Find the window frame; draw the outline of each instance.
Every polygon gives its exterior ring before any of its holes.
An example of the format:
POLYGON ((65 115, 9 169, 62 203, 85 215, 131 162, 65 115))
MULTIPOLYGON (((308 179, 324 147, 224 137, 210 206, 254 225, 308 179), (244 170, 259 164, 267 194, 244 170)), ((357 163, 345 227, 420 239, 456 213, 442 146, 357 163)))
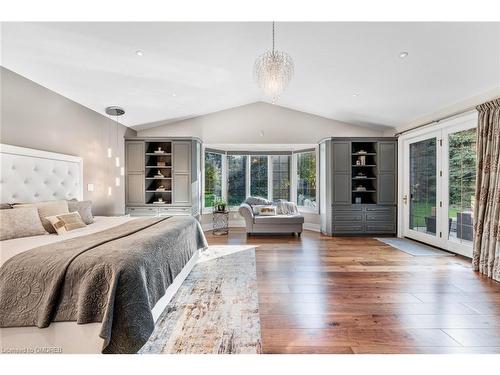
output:
POLYGON ((319 214, 320 201, 319 190, 319 151, 319 147, 316 146, 312 149, 302 150, 294 152, 292 156, 292 191, 293 195, 291 201, 296 203, 299 210, 299 212, 319 214), (297 205, 298 173, 298 155, 306 153, 314 153, 315 157, 316 180, 315 187, 316 207, 314 208, 297 205))
MULTIPOLYGON (((245 193, 247 197, 250 196, 251 188, 251 160, 252 156, 267 156, 267 192, 268 190, 267 199, 273 201, 273 156, 288 156, 290 161, 290 189, 289 193, 291 202, 297 202, 298 173, 298 154, 314 152, 316 160, 316 208, 297 206, 300 212, 318 214, 320 205, 319 186, 319 149, 317 145, 314 148, 291 152, 285 152, 282 154, 271 151, 267 154, 261 151, 253 153, 251 151, 240 154, 246 156, 246 176, 245 193)), ((221 185, 222 191, 222 197, 227 203, 228 181, 228 164, 227 160, 229 155, 234 155, 235 153, 203 147, 202 166, 202 213, 211 213, 214 207, 205 207, 205 152, 220 154, 222 157, 222 181, 221 185)), ((239 206, 228 206, 229 211, 237 211, 239 206)))

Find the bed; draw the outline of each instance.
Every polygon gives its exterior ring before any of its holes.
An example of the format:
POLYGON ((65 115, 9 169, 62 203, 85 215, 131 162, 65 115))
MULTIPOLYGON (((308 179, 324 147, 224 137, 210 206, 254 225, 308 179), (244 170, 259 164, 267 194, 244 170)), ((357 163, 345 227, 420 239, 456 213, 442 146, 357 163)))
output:
MULTIPOLYGON (((54 234, 19 238, 0 242, 0 336, 0 345, 4 353, 31 353, 44 352, 67 353, 135 353, 144 344, 154 328, 155 323, 196 262, 199 251, 207 246, 200 224, 190 216, 148 218, 124 217, 95 217, 94 224, 59 235, 54 234)), ((26 202, 37 200, 82 198, 82 160, 76 157, 2 145, 1 150, 1 203, 26 202), (23 181, 21 190, 15 187, 23 181)))

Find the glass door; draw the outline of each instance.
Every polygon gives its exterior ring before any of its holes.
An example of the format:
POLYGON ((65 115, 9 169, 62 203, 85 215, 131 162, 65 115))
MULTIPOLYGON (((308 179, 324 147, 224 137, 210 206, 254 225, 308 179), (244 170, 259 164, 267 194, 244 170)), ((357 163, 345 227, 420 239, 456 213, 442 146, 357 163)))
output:
POLYGON ((473 113, 467 116, 441 123, 440 131, 428 131, 422 130, 414 136, 406 135, 401 140, 403 147, 403 226, 402 234, 407 237, 445 249, 455 253, 471 257, 474 228, 474 216, 476 168, 476 136, 477 114, 473 113))
POLYGON ((437 195, 440 193, 438 183, 438 163, 440 162, 438 152, 438 134, 434 133, 406 141, 405 150, 407 154, 405 183, 404 208, 406 221, 405 230, 405 235, 415 239, 421 241, 437 244, 438 240, 438 232, 440 216, 440 212, 437 208, 439 200, 437 195))

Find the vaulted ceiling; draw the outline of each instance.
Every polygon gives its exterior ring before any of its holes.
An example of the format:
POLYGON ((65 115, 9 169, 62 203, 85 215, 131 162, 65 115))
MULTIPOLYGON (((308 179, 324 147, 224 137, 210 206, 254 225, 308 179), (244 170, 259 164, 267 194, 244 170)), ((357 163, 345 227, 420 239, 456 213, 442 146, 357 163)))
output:
MULTIPOLYGON (((128 111, 121 122, 129 126, 169 122, 192 117, 258 101, 269 101, 257 88, 252 75, 253 64, 257 56, 271 47, 271 23, 108 23, 2 23, 2 65, 42 85, 100 113, 109 105, 121 105, 128 111)), ((310 23, 276 23, 276 47, 290 53, 295 63, 295 76, 278 105, 354 124, 374 126, 402 126, 418 118, 465 99, 500 87, 500 23, 310 23), (409 54, 404 59, 398 55, 404 51, 409 54)))

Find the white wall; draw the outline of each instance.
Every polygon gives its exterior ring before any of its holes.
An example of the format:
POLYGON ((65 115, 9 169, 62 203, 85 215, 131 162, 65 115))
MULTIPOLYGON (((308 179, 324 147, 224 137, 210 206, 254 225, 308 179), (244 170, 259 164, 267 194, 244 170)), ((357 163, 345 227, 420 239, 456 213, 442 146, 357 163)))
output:
MULTIPOLYGON (((204 143, 209 144, 313 144, 324 138, 334 136, 380 136, 389 129, 384 127, 372 128, 357 126, 294 110, 262 102, 257 102, 173 123, 165 124, 159 122, 151 125, 160 125, 156 127, 138 131, 138 136, 144 137, 149 136, 195 136, 201 138, 204 143)), ((145 124, 140 127, 149 126, 145 124)))

